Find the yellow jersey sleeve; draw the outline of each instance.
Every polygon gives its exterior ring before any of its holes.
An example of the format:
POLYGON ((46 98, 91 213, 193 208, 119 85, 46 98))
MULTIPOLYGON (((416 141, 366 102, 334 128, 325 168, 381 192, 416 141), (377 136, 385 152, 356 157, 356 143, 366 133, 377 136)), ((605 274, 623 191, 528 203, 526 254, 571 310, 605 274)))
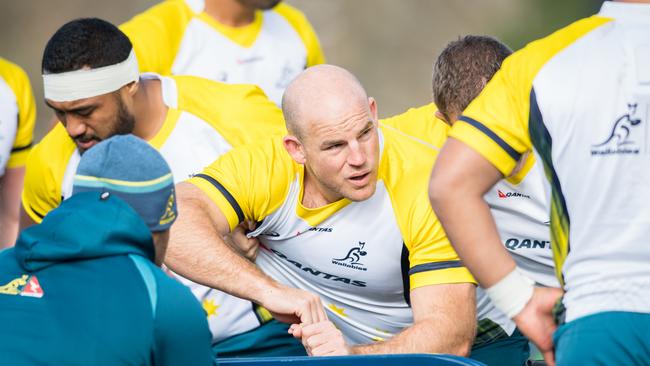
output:
POLYGON ((189 112, 211 124, 233 147, 237 147, 274 136, 283 136, 286 132, 282 111, 271 101, 259 87, 249 84, 227 84, 193 76, 172 76, 178 86, 178 108, 189 112))
POLYGON ((391 127, 435 149, 439 150, 444 145, 450 126, 446 123, 434 116, 438 108, 432 103, 416 108, 411 108, 402 114, 380 120, 381 125, 391 127))
POLYGON ((62 199, 62 190, 63 180, 69 159, 76 148, 75 144, 69 137, 64 127, 59 123, 44 137, 42 141, 33 148, 27 159, 24 185, 21 199, 24 210, 36 223, 40 223, 45 215, 60 204, 62 199))
POLYGON ((263 141, 253 145, 247 145, 234 149, 223 155, 197 175, 187 181, 198 187, 214 202, 228 220, 231 230, 240 223, 246 220, 261 221, 282 205, 290 187, 291 182, 296 179, 299 171, 298 166, 293 161, 284 148, 281 137, 263 141))
POLYGON ((4 59, 0 59, 0 75, 11 89, 16 99, 18 110, 18 117, 16 134, 9 159, 6 168, 14 168, 24 166, 33 142, 33 132, 35 124, 36 114, 35 102, 30 82, 26 73, 18 66, 4 59))
POLYGON ((385 139, 384 149, 380 166, 380 177, 384 182, 389 193, 398 224, 408 253, 410 286, 411 289, 429 285, 461 283, 476 283, 469 271, 464 267, 449 241, 441 225, 429 203, 428 194, 428 185, 429 175, 437 155, 437 151, 402 134, 383 127, 382 131, 385 139))
POLYGON ((307 51, 307 67, 325 63, 325 57, 321 47, 320 42, 313 28, 303 13, 299 10, 285 3, 280 3, 273 9, 278 13, 284 17, 289 22, 299 35, 307 51))
POLYGON ((490 81, 478 97, 469 105, 451 131, 449 136, 461 141, 475 150, 492 163, 505 177, 511 173, 523 153, 532 149, 532 144, 529 132, 529 118, 531 114, 531 108, 536 106, 536 102, 530 103, 534 97, 533 82, 540 69, 555 55, 593 29, 611 20, 596 15, 576 22, 554 33, 547 37, 531 43, 521 50, 516 52, 504 61, 501 68, 490 81))
POLYGON ((195 14, 183 0, 167 0, 136 16, 119 27, 128 36, 132 43, 138 60, 140 72, 153 72, 165 75, 170 75, 172 66, 180 45, 186 26, 195 14))

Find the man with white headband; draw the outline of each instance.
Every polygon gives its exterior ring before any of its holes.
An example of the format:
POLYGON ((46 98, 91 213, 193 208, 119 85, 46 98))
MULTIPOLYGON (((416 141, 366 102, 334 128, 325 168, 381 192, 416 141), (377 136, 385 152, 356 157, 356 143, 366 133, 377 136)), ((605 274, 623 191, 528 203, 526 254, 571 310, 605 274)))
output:
MULTIPOLYGON (((186 179, 232 148, 271 135, 283 134, 284 124, 281 112, 258 87, 250 85, 230 85, 190 76, 161 77, 155 74, 139 74, 137 61, 130 41, 116 26, 99 19, 78 19, 64 25, 50 39, 44 52, 42 67, 46 102, 54 111, 61 122, 36 146, 28 158, 25 185, 22 197, 24 227, 34 222, 40 222, 44 216, 71 195, 73 178, 81 155, 97 143, 114 135, 131 133, 146 140, 161 153, 169 164, 177 181, 186 179)), ((206 310, 215 343, 233 335, 261 328, 275 343, 271 346, 262 337, 254 341, 264 347, 292 347, 305 353, 301 345, 286 335, 286 326, 270 320, 271 316, 249 302, 212 291, 208 288, 190 286, 206 310), (288 343, 278 342, 280 335, 285 335, 288 343)), ((281 308, 291 313, 296 312, 300 303, 287 298, 288 304, 264 304, 270 309, 281 308)), ((295 297, 306 296, 313 301, 313 295, 296 290, 295 297)))

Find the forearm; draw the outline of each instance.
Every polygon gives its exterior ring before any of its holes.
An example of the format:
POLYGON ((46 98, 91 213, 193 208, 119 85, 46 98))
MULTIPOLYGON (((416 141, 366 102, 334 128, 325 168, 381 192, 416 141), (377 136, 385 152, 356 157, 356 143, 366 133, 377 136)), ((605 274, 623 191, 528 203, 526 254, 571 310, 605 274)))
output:
POLYGON ((481 195, 471 196, 467 194, 448 194, 442 199, 435 202, 434 208, 454 248, 465 265, 472 273, 482 286, 489 287, 509 273, 515 268, 515 263, 502 244, 489 207, 481 195), (472 227, 468 230, 468 222, 472 227))
POLYGON ((388 353, 444 353, 465 356, 469 353, 475 337, 476 327, 476 314, 475 285, 470 283, 459 283, 457 284, 448 284, 430 285, 417 288, 411 291, 411 307, 413 311, 414 324, 388 340, 368 345, 352 347, 352 353, 364 354, 373 353, 377 354, 388 353))
POLYGON ((17 236, 19 224, 18 212, 12 212, 11 208, 5 207, 4 202, 0 208, 0 249, 12 246, 15 242, 17 236))
POLYGON ((172 228, 170 241, 164 263, 175 272, 186 278, 209 287, 221 290, 230 294, 259 303, 276 287, 276 283, 262 272, 252 263, 241 256, 227 244, 223 241, 223 235, 228 232, 227 223, 215 223, 207 211, 206 203, 196 197, 198 189, 190 185, 178 186, 179 206, 179 218, 172 228))
POLYGON ((450 137, 446 143, 434 167, 429 188, 429 194, 433 208, 453 246, 465 265, 483 287, 490 287, 516 267, 514 262, 502 244, 489 207, 482 196, 502 178, 500 172, 479 154, 461 142, 450 137))
POLYGON ((394 354, 417 353, 439 353, 452 354, 462 356, 467 356, 472 344, 474 331, 464 332, 448 331, 450 332, 441 332, 440 325, 433 319, 427 319, 411 326, 388 340, 365 345, 352 346, 350 351, 354 354, 394 354))
POLYGON ((0 249, 6 247, 13 246, 15 242, 18 232, 20 217, 20 196, 23 182, 24 172, 24 167, 7 169, 4 176, 0 177, 0 249))

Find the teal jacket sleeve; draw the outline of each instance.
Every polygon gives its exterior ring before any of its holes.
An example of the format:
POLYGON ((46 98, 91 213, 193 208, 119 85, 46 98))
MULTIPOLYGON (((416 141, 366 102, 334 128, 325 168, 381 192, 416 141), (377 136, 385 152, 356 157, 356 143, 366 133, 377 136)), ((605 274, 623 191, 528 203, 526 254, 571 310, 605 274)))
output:
POLYGON ((172 365, 214 365, 211 347, 211 337, 205 313, 201 306, 189 289, 168 276, 161 271, 156 271, 157 293, 157 299, 155 307, 155 327, 154 362, 155 366, 172 365))

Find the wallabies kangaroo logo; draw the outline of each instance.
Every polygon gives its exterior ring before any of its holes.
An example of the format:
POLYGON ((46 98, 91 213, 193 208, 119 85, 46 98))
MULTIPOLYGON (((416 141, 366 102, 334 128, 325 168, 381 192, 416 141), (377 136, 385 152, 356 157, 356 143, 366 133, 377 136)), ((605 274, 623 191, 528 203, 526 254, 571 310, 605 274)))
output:
POLYGON ((641 119, 633 118, 637 108, 637 103, 632 104, 628 104, 629 113, 622 116, 617 119, 608 138, 603 142, 592 147, 601 147, 610 143, 615 142, 617 147, 619 147, 634 143, 629 138, 631 128, 640 124, 641 119))
POLYGON ((359 261, 361 257, 366 255, 367 253, 366 251, 362 251, 365 245, 365 242, 359 242, 359 246, 354 248, 350 249, 346 256, 343 258, 333 260, 341 262, 347 262, 352 265, 364 265, 359 261))

